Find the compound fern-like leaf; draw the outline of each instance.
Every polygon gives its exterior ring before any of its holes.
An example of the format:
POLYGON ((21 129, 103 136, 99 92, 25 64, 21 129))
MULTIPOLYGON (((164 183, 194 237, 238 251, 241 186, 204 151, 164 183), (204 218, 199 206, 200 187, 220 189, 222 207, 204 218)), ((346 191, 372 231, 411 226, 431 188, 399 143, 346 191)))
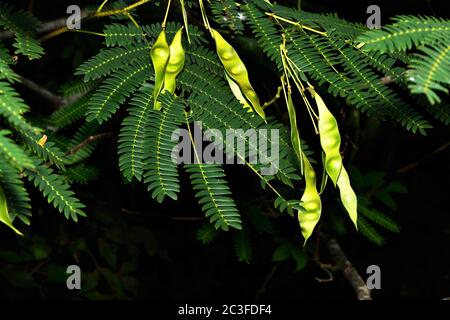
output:
POLYGON ((162 105, 162 111, 151 110, 148 120, 148 134, 149 145, 153 147, 148 149, 149 157, 145 161, 144 170, 145 168, 145 177, 144 181, 148 186, 148 190, 152 192, 152 197, 156 199, 158 202, 162 202, 166 196, 176 200, 180 188, 179 183, 177 164, 172 157, 172 153, 177 146, 177 142, 171 140, 180 125, 183 121, 184 104, 182 98, 176 98, 167 93, 161 94, 159 100, 162 105))

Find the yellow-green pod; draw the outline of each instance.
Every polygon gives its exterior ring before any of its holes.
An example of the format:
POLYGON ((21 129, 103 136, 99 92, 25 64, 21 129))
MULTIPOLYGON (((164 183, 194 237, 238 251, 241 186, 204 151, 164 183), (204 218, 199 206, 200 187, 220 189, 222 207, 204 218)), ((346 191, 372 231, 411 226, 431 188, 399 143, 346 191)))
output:
POLYGON ((327 173, 330 177, 334 184, 336 186, 342 167, 342 158, 340 154, 340 147, 341 139, 336 119, 326 106, 319 94, 314 93, 315 100, 318 108, 319 113, 318 130, 319 128, 320 142, 325 155, 325 168, 327 173))
POLYGON ((2 187, 0 185, 0 221, 9 227, 15 232, 20 235, 24 235, 22 233, 13 226, 8 210, 7 201, 5 194, 2 187))
POLYGON ((233 94, 236 98, 243 106, 249 112, 253 112, 253 110, 252 108, 243 95, 240 88, 236 82, 225 72, 225 76, 229 85, 230 88, 233 94))
POLYGON ((305 211, 299 211, 298 216, 302 234, 305 240, 304 245, 306 242, 313 232, 314 229, 320 219, 321 213, 321 201, 320 196, 317 190, 316 181, 316 175, 312 166, 306 156, 302 153, 304 163, 304 167, 305 189, 301 199, 301 205, 305 211))
POLYGON ((182 41, 183 27, 181 27, 175 35, 169 48, 170 50, 170 54, 169 58, 165 72, 164 83, 163 91, 167 91, 173 94, 176 88, 176 78, 183 68, 185 63, 185 53, 184 49, 182 45, 182 41))
POLYGON ((154 108, 158 110, 157 104, 157 100, 160 93, 163 87, 166 69, 170 54, 170 50, 169 46, 167 42, 165 30, 162 30, 155 42, 151 50, 150 54, 154 69, 155 76, 154 95, 153 94, 154 102, 154 108))
POLYGON ((344 167, 342 167, 337 184, 339 188, 341 201, 345 208, 350 218, 354 224, 357 229, 357 197, 351 186, 349 177, 344 167))
POLYGON ((216 50, 221 62, 229 76, 239 85, 241 91, 245 97, 251 104, 256 113, 265 120, 265 114, 260 104, 259 98, 250 83, 247 69, 234 48, 215 30, 211 28, 211 31, 216 44, 216 50))

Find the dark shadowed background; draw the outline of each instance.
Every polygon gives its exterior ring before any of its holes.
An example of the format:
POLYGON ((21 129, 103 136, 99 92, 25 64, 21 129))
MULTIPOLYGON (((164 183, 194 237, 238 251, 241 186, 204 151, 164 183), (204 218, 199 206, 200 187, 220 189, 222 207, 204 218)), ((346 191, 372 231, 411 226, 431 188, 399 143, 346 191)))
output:
MULTIPOLYGON (((39 197, 35 197, 32 224, 22 239, 17 237, 0 225, 0 299, 36 298, 116 298, 199 299, 254 298, 281 300, 294 299, 355 299, 353 290, 338 272, 333 282, 319 283, 314 277, 324 278, 328 275, 310 261, 303 270, 294 273, 294 263, 289 261, 276 264, 271 261, 275 243, 264 236, 252 238, 254 258, 250 264, 237 262, 229 235, 223 234, 210 245, 204 245, 194 237, 202 222, 195 219, 203 216, 189 187, 184 187, 178 202, 168 201, 161 205, 155 203, 142 185, 124 185, 118 170, 115 139, 102 140, 91 162, 105 169, 98 180, 87 186, 76 186, 77 194, 87 206, 88 217, 77 223, 67 221, 39 197), (68 291, 65 285, 65 267, 77 263, 83 271, 83 292, 68 291)), ((405 185, 409 193, 396 196, 397 209, 392 217, 402 226, 399 234, 386 233, 387 241, 381 248, 354 232, 338 239, 344 251, 364 278, 368 265, 380 265, 382 274, 382 289, 373 292, 374 299, 409 298, 425 298, 440 299, 450 296, 450 220, 448 180, 450 175, 450 147, 436 153, 432 152, 449 142, 449 129, 437 124, 427 137, 412 134, 392 123, 373 123, 369 122, 354 161, 361 170, 382 172, 405 185), (416 163, 403 173, 402 168, 416 163)), ((37 61, 18 63, 17 72, 54 91, 63 83, 70 80, 76 67, 100 50, 102 44, 97 37, 85 34, 67 33, 43 43, 47 55, 37 61)), ((302 9, 314 12, 337 12, 340 17, 365 24, 367 5, 378 4, 381 8, 383 24, 396 14, 416 14, 448 17, 449 11, 444 1, 366 1, 302 0, 302 9)), ((238 206, 249 211, 260 195, 258 182, 244 168, 233 166, 226 169, 238 206)), ((101 1, 33 1, 32 11, 42 22, 64 16, 68 5, 77 3, 81 8, 101 1)), ((47 101, 21 87, 21 93, 35 114, 49 115, 52 110, 47 101)), ((161 21, 161 12, 146 10, 144 6, 139 9, 142 25, 161 21)), ((289 234, 299 232, 295 220, 287 216, 280 219, 278 227, 289 234)), ((265 78, 265 60, 253 59, 250 70, 261 79, 265 78)), ((102 22, 89 22, 81 27, 91 30, 100 30, 102 22)), ((116 136, 120 125, 120 114, 109 125, 116 136)), ((19 8, 28 8, 30 1, 10 1, 19 8)), ((284 4, 298 5, 296 1, 279 1, 284 4)), ((330 261, 324 251, 322 261, 330 261)), ((180 16, 173 13, 172 17, 179 20, 180 16)))

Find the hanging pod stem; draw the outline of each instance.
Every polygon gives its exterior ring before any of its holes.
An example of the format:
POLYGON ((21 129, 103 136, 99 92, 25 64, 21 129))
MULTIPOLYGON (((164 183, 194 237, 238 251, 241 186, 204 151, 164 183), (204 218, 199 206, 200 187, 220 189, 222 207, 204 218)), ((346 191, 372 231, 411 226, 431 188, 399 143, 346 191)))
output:
POLYGON ((214 29, 210 28, 211 33, 215 41, 217 53, 221 62, 230 78, 237 83, 241 91, 245 97, 250 103, 257 114, 265 120, 265 114, 260 104, 259 98, 250 83, 247 69, 234 48, 214 29))
POLYGON ((176 88, 176 78, 182 70, 184 66, 185 62, 185 53, 184 49, 182 45, 182 41, 183 27, 181 27, 175 35, 169 48, 170 56, 166 67, 164 79, 164 84, 163 91, 167 91, 173 94, 176 88))
POLYGON ((155 77, 155 82, 153 98, 154 98, 154 109, 159 110, 160 108, 157 104, 157 100, 160 93, 163 87, 165 75, 166 68, 168 63, 170 54, 170 49, 166 37, 165 29, 163 29, 156 40, 151 50, 150 54, 154 69, 155 77))
POLYGON ((300 201, 301 201, 300 205, 304 208, 304 211, 299 211, 298 216, 299 221, 302 234, 305 240, 304 245, 313 232, 314 229, 320 219, 321 213, 321 201, 320 196, 317 190, 316 181, 316 175, 312 166, 307 158, 303 152, 302 154, 304 165, 305 189, 300 201))
MULTIPOLYGON (((302 155, 301 142, 298 128, 297 123, 297 118, 295 108, 293 103, 292 98, 291 88, 289 82, 289 77, 288 77, 285 68, 285 76, 281 77, 282 89, 286 103, 289 117, 290 125, 290 133, 291 143, 294 151, 297 157, 302 175, 303 173, 303 162, 302 155)), ((284 64, 284 58, 282 55, 283 62, 284 64)))

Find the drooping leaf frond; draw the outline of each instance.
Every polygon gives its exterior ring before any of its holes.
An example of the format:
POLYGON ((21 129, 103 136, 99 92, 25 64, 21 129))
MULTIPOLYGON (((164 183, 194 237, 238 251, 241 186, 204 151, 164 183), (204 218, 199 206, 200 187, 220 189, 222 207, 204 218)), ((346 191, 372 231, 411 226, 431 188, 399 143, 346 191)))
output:
POLYGON ((401 15, 393 18, 394 23, 385 26, 381 29, 377 29, 368 31, 359 37, 356 42, 364 44, 364 50, 376 50, 383 52, 405 51, 422 44, 430 44, 448 40, 450 37, 450 21, 444 19, 433 17, 409 16, 401 15))
POLYGON ((204 244, 208 244, 215 240, 219 234, 220 232, 215 227, 214 229, 214 225, 208 222, 207 222, 203 224, 202 225, 197 232, 196 236, 197 240, 201 241, 204 244))
POLYGON ((73 183, 82 184, 84 185, 91 181, 96 179, 98 177, 99 173, 98 167, 83 164, 78 164, 71 167, 67 169, 64 173, 65 176, 69 182, 69 183, 73 183))
POLYGON ((27 170, 26 174, 28 178, 43 194, 47 199, 49 203, 53 203, 53 206, 58 209, 59 212, 64 213, 66 218, 71 218, 75 221, 77 221, 79 216, 87 216, 83 211, 84 205, 76 198, 71 190, 69 185, 65 183, 63 177, 53 172, 53 170, 38 160, 36 160, 35 164, 36 170, 27 170))
POLYGON ((233 199, 231 196, 232 194, 225 180, 225 173, 220 165, 212 164, 185 164, 186 172, 190 173, 191 182, 194 190, 196 190, 196 196, 206 216, 215 227, 216 229, 220 228, 227 232, 230 227, 241 230, 241 218, 233 199))
MULTIPOLYGON (((7 81, 12 82, 18 81, 19 79, 18 75, 13 72, 6 59, 2 58, 0 54, 0 80, 6 79, 7 81)), ((0 47, 0 51, 2 49, 1 45, 0 47)))
POLYGON ((23 127, 29 129, 29 125, 27 124, 25 120, 22 116, 25 112, 29 111, 29 107, 25 104, 23 100, 11 86, 10 84, 4 81, 0 81, 0 114, 4 117, 13 125, 17 127, 23 127))
MULTIPOLYGON (((129 46, 135 44, 144 44, 146 38, 150 39, 154 39, 158 36, 162 29, 160 23, 142 26, 140 30, 135 25, 130 23, 126 25, 122 24, 114 24, 106 26, 103 32, 105 36, 105 42, 106 46, 129 46)), ((195 26, 189 25, 189 32, 190 38, 193 44, 200 44, 204 42, 203 33, 195 26)), ((170 22, 166 26, 166 33, 169 39, 173 37, 182 24, 170 22)))
POLYGON ((367 219, 389 231, 394 232, 400 232, 399 225, 390 218, 384 214, 373 208, 369 208, 362 205, 359 209, 360 211, 367 219))
MULTIPOLYGON (((237 150, 231 147, 229 157, 237 156, 241 161, 245 161, 247 155, 251 154, 257 154, 260 158, 259 164, 255 164, 255 168, 261 169, 262 165, 273 168, 280 180, 290 180, 296 177, 291 175, 291 171, 285 170, 288 166, 286 157, 290 151, 290 145, 283 136, 280 136, 279 143, 279 162, 272 158, 270 150, 272 143, 272 139, 270 131, 271 127, 266 125, 263 120, 259 117, 254 116, 245 111, 229 90, 224 82, 212 74, 194 66, 188 66, 178 78, 178 82, 188 89, 192 91, 192 93, 188 100, 189 105, 193 108, 193 119, 196 121, 201 121, 205 129, 215 129, 224 130, 223 138, 227 136, 225 129, 239 129, 231 131, 238 140, 247 142, 245 150, 237 150), (258 131, 260 135, 259 138, 267 143, 268 150, 262 150, 258 144, 250 140, 246 134, 247 129, 254 130, 267 129, 258 131)), ((215 141, 219 147, 227 144, 222 138, 215 141)))
POLYGON ((125 64, 129 64, 138 59, 145 59, 149 55, 150 47, 145 43, 134 46, 133 45, 124 47, 120 47, 104 49, 99 53, 82 64, 75 73, 77 75, 84 75, 84 81, 87 81, 99 78, 109 74, 114 71, 120 68, 125 64))
POLYGON ((90 97, 89 95, 85 95, 79 99, 69 105, 63 107, 58 110, 52 114, 51 119, 52 124, 59 128, 64 128, 69 125, 83 118, 86 112, 87 112, 88 104, 90 97))
POLYGON ((35 59, 41 57, 44 51, 37 40, 33 38, 37 29, 40 25, 40 22, 32 15, 28 12, 21 10, 15 10, 12 6, 2 3, 0 5, 0 26, 9 31, 13 32, 15 36, 15 42, 13 45, 16 49, 15 53, 27 56, 31 59, 35 59))
POLYGON ((374 228, 367 222, 365 218, 358 216, 358 228, 359 232, 367 238, 374 243, 379 246, 381 246, 385 241, 384 237, 374 228))
POLYGON ((19 147, 16 143, 7 137, 12 133, 8 130, 0 130, 0 153, 4 155, 6 159, 8 159, 13 166, 19 169, 28 168, 33 168, 33 162, 24 151, 23 149, 19 147))
POLYGON ((31 211, 30 198, 26 189, 20 173, 17 168, 11 167, 9 163, 2 159, 0 159, 0 181, 4 191, 6 197, 9 213, 13 222, 17 216, 22 221, 27 225, 30 225, 29 217, 31 217, 31 211))
POLYGON ((57 147, 53 141, 48 141, 43 144, 39 143, 39 140, 42 139, 43 135, 32 131, 21 130, 17 132, 23 139, 30 150, 41 159, 48 161, 52 164, 56 165, 59 168, 64 169, 66 160, 64 153, 57 147))
POLYGON ((244 13, 240 12, 238 7, 235 1, 231 0, 220 0, 211 2, 211 10, 216 20, 219 24, 225 28, 232 30, 238 34, 242 34, 244 27, 242 22, 245 18, 244 13))
POLYGON ((149 64, 139 60, 131 64, 125 66, 112 74, 103 83, 93 94, 89 102, 87 117, 88 121, 96 120, 101 123, 108 119, 111 115, 115 113, 121 104, 144 82, 151 77, 151 70, 149 64))
POLYGON ((244 228, 243 230, 236 231, 234 232, 233 237, 233 241, 235 252, 237 257, 240 262, 244 262, 248 264, 251 262, 253 254, 253 248, 247 233, 244 228))
POLYGON ((184 120, 184 103, 182 99, 173 97, 168 94, 163 94, 158 98, 162 105, 162 111, 151 110, 147 122, 148 129, 147 133, 148 137, 149 149, 137 150, 144 153, 142 156, 147 156, 144 152, 148 152, 148 157, 145 161, 144 168, 145 172, 144 177, 144 183, 148 184, 148 190, 152 192, 152 197, 161 203, 166 196, 176 200, 180 188, 179 183, 177 164, 171 155, 177 146, 177 141, 172 140, 178 128, 184 120))
MULTIPOLYGON (((66 162, 72 164, 79 162, 87 158, 94 152, 97 145, 99 141, 98 139, 93 139, 99 132, 101 126, 95 122, 86 122, 82 125, 81 125, 70 140, 66 147, 67 158, 66 162)), ((102 133, 102 136, 107 136, 107 133, 102 133)))
POLYGON ((271 60, 275 62, 280 70, 282 66, 279 49, 282 42, 282 39, 279 33, 272 23, 266 17, 264 13, 259 10, 252 4, 248 3, 245 7, 248 18, 247 22, 250 26, 258 41, 264 51, 271 60))
POLYGON ((198 46, 192 45, 186 51, 186 57, 189 63, 198 65, 214 74, 219 77, 223 76, 224 70, 216 53, 202 46, 198 46))
POLYGON ((393 19, 395 22, 382 28, 381 30, 375 30, 369 31, 359 37, 357 41, 362 46, 362 50, 370 53, 376 51, 383 53, 388 52, 394 53, 398 55, 407 50, 418 48, 420 52, 416 52, 412 57, 407 59, 410 68, 405 74, 409 83, 409 88, 413 94, 425 94, 430 104, 440 103, 441 99, 436 91, 445 92, 447 95, 450 84, 449 72, 450 68, 450 47, 447 42, 450 37, 450 20, 432 17, 398 16, 393 19))
POLYGON ((76 96, 78 97, 87 95, 89 93, 96 88, 97 88, 102 79, 101 78, 85 82, 81 79, 77 79, 69 81, 65 83, 59 88, 59 92, 66 98, 76 96))
POLYGON ((435 93, 435 90, 448 94, 448 89, 450 86, 450 45, 441 43, 437 43, 431 47, 424 47, 420 49, 421 53, 414 56, 411 60, 411 68, 408 72, 409 87, 412 93, 419 94, 425 94, 432 105, 441 102, 441 98, 435 93))
POLYGON ((148 158, 151 148, 148 131, 150 112, 153 108, 153 97, 152 99, 153 86, 149 84, 144 84, 138 92, 133 97, 130 103, 129 115, 123 120, 118 142, 119 165, 122 172, 125 177, 130 182, 134 176, 139 181, 141 180, 144 172, 144 160, 148 158))
POLYGON ((433 115, 436 119, 440 121, 444 124, 446 125, 450 125, 450 104, 442 104, 440 105, 435 105, 429 106, 426 110, 433 115))

